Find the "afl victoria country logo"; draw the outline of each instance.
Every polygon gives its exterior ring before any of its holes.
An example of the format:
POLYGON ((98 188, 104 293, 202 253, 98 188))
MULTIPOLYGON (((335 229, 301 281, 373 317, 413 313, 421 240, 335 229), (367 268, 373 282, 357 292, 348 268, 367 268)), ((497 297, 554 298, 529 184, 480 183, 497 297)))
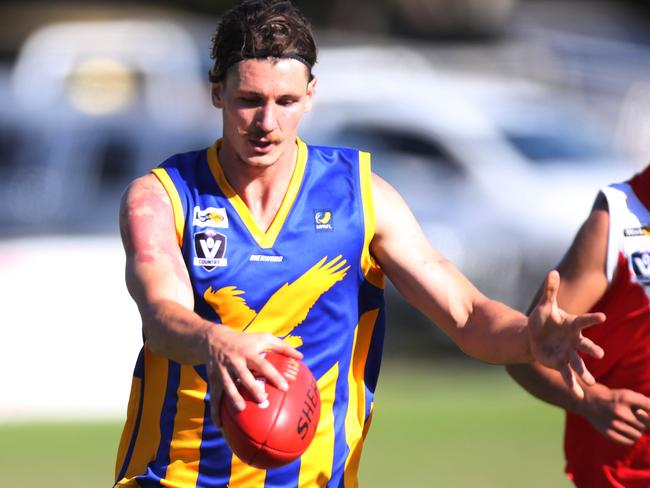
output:
POLYGON ((650 284, 650 253, 647 251, 636 251, 631 256, 632 267, 638 281, 643 284, 646 285, 650 284))
POLYGON ((226 244, 227 241, 226 236, 210 229, 206 229, 205 231, 194 234, 194 244, 196 256, 193 263, 194 265, 203 267, 206 271, 210 271, 217 267, 223 267, 227 266, 227 259, 225 258, 226 244))

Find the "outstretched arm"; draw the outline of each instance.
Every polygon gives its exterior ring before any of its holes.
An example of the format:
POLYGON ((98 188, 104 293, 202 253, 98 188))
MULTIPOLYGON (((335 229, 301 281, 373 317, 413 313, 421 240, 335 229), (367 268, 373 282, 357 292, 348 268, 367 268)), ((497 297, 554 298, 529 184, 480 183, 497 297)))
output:
POLYGON ((176 236, 172 207, 168 196, 155 175, 149 174, 134 181, 127 190, 122 200, 120 214, 120 228, 126 256, 126 280, 128 289, 140 312, 146 344, 153 352, 180 363, 206 365, 212 400, 212 418, 218 423, 218 402, 223 392, 236 408, 243 408, 244 401, 235 384, 236 379, 260 402, 264 400, 264 394, 250 370, 258 371, 277 387, 287 389, 286 381, 260 353, 266 350, 274 350, 298 358, 302 355, 281 340, 269 334, 244 334, 236 332, 225 326, 219 326, 202 318, 193 311, 194 301, 191 283, 176 236))
MULTIPOLYGON (((632 444, 637 440, 649 425, 647 412, 650 407, 650 399, 638 393, 625 389, 612 389, 600 384, 595 384, 584 389, 584 397, 579 397, 572 393, 578 385, 563 378, 558 372, 537 364, 519 364, 506 366, 508 373, 531 394, 544 401, 583 416, 589 420, 596 429, 611 440, 624 444, 632 444)), ((564 309, 577 313, 591 310, 607 289, 606 264, 607 243, 609 230, 609 217, 605 201, 601 198, 597 202, 596 206, 577 234, 571 247, 559 266, 563 279, 558 292, 558 302, 564 309)))
POLYGON ((537 363, 527 364, 508 365, 507 370, 513 379, 534 396, 548 403, 569 411, 583 416, 603 435, 613 441, 627 445, 633 444, 650 425, 650 420, 647 413, 650 409, 650 398, 628 389, 611 389, 604 385, 598 383, 584 388, 584 397, 576 396, 557 371, 544 367, 537 363))
POLYGON ((474 286, 443 256, 431 246, 403 199, 390 185, 377 176, 373 176, 373 200, 376 218, 376 232, 371 245, 371 251, 389 278, 408 301, 425 314, 448 335, 465 353, 487 362, 496 363, 529 362, 537 358, 552 367, 576 372, 588 384, 591 378, 586 370, 577 367, 573 355, 577 349, 596 355, 601 353, 600 349, 588 341, 582 341, 581 328, 603 320, 602 314, 577 317, 563 312, 554 303, 557 278, 551 278, 538 312, 531 319, 500 302, 489 299, 474 286))

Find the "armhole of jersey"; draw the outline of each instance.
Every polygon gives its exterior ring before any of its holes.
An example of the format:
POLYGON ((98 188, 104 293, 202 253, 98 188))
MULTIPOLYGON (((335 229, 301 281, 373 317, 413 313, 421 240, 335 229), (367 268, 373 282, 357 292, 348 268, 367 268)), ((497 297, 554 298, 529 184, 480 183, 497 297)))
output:
POLYGON ((621 251, 621 243, 622 225, 621 220, 626 210, 625 205, 626 196, 622 189, 611 186, 600 189, 607 202, 609 217, 609 228, 607 245, 606 268, 607 284, 611 284, 618 264, 619 254, 621 251))
POLYGON ((185 220, 185 216, 181 199, 177 189, 167 171, 163 168, 156 168, 151 171, 159 180, 165 189, 170 199, 172 206, 177 240, 180 248, 181 246, 182 249, 185 220))
POLYGON ((384 274, 379 265, 375 260, 370 253, 370 244, 375 232, 375 217, 372 199, 371 180, 371 165, 370 154, 367 152, 359 151, 359 161, 360 183, 362 200, 364 223, 364 241, 361 259, 361 267, 363 274, 369 283, 379 288, 384 288, 384 274))

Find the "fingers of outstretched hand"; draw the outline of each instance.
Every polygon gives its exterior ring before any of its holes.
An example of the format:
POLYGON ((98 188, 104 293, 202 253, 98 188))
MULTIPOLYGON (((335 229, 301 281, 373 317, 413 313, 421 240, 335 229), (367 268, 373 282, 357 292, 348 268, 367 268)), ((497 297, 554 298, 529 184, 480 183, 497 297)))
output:
POLYGON ((561 367, 559 371, 564 381, 568 387, 573 393, 577 398, 584 398, 584 392, 582 388, 576 379, 573 371, 568 364, 561 367))
POLYGON ((540 299, 539 305, 554 304, 557 299, 558 289, 559 291, 560 278, 559 273, 555 270, 551 270, 548 274, 544 284, 544 291, 540 299))
POLYGON ((643 430, 636 427, 621 419, 615 419, 612 424, 609 430, 608 428, 607 434, 617 434, 617 436, 612 435, 612 439, 624 444, 631 444, 641 437, 643 430), (616 438, 620 436, 620 440, 616 438))
POLYGON ((620 444, 627 445, 633 445, 637 438, 632 438, 628 436, 621 433, 613 428, 609 428, 603 433, 607 438, 620 444))
POLYGON ((580 379, 588 385, 593 385, 595 382, 595 380, 591 373, 587 369, 585 364, 581 357, 574 351, 570 355, 569 362, 570 366, 580 379))
POLYGON ((644 430, 650 427, 650 416, 646 410, 639 408, 635 408, 633 412, 637 420, 644 424, 644 430))
POLYGON ((646 412, 650 412, 650 398, 641 393, 635 392, 637 391, 627 390, 626 393, 625 398, 630 405, 646 412))
POLYGON ((625 409, 625 413, 621 414, 621 420, 628 424, 632 428, 639 432, 639 436, 643 431, 645 431, 647 427, 647 423, 642 419, 638 417, 635 411, 629 409, 625 409))
POLYGON ((588 327, 604 322, 606 318, 605 314, 599 312, 597 313, 589 313, 576 316, 573 322, 573 326, 578 330, 581 330, 588 327))
POLYGON ((650 398, 649 398, 642 394, 634 391, 628 390, 623 397, 623 400, 629 405, 630 409, 633 414, 635 419, 642 424, 644 430, 650 427, 650 416, 648 412, 650 412, 650 398))
POLYGON ((589 355, 597 359, 600 359, 604 357, 604 350, 590 339, 585 337, 580 334, 578 342, 576 349, 589 355))

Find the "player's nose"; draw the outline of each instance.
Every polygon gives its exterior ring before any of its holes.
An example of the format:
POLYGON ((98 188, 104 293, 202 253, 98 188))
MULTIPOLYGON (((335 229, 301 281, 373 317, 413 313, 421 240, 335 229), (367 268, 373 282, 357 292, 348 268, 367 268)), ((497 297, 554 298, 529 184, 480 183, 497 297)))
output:
POLYGON ((265 103, 259 110, 257 117, 257 127, 265 133, 269 133, 276 129, 277 125, 277 120, 275 108, 272 103, 265 103))

